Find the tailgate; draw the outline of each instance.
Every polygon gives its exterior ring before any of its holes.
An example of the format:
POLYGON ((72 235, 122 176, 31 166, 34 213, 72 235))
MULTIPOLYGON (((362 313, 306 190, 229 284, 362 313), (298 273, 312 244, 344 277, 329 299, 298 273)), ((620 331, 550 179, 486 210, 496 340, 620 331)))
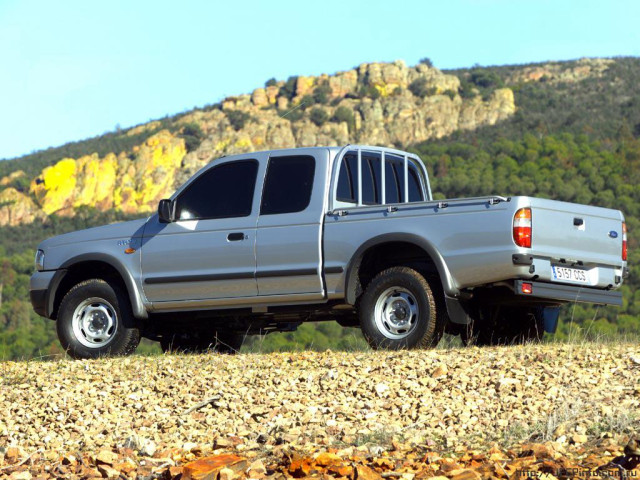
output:
POLYGON ((536 272, 543 279, 554 282, 603 287, 616 286, 620 283, 619 278, 623 264, 622 255, 622 230, 623 214, 617 210, 537 198, 530 198, 532 217, 532 244, 531 251, 539 267, 536 272))

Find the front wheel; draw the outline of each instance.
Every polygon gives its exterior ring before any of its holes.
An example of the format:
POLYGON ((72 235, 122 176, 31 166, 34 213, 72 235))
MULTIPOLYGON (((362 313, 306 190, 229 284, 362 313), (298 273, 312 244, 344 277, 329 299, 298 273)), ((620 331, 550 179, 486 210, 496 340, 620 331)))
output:
POLYGON ((65 296, 60 305, 56 324, 57 332, 61 345, 71 357, 78 359, 96 358, 106 356, 128 355, 134 352, 140 341, 140 332, 136 325, 127 296, 119 289, 100 279, 90 279, 75 285, 65 296))
POLYGON ((381 272, 370 282, 361 298, 359 312, 361 329, 370 346, 375 349, 387 349, 391 350, 425 348, 434 347, 442 335, 444 328, 443 316, 436 314, 436 303, 430 285, 420 273, 408 267, 392 267, 381 272))

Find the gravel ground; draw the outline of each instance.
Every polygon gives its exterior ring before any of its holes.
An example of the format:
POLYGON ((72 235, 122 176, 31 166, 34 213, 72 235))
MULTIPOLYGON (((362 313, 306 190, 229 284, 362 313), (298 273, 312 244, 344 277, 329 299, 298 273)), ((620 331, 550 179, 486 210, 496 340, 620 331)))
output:
POLYGON ((135 357, 90 361, 0 362, 0 460, 9 447, 17 447, 27 455, 36 452, 88 452, 129 447, 142 457, 164 449, 231 447, 238 453, 287 444, 299 449, 338 448, 367 445, 384 447, 396 441, 415 446, 426 445, 452 451, 463 448, 490 448, 494 442, 504 447, 526 441, 552 441, 559 447, 584 444, 603 438, 640 431, 640 346, 633 344, 587 344, 482 348, 399 352, 345 352, 304 353, 135 357))

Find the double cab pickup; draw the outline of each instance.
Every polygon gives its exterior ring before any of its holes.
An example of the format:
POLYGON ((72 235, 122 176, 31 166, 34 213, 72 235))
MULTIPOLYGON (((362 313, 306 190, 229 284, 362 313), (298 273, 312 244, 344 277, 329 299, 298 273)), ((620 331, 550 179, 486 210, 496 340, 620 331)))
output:
POLYGON ((35 312, 56 322, 60 343, 75 359, 133 353, 142 337, 159 341, 164 351, 237 351, 247 335, 290 330, 307 321, 334 320, 344 326, 359 326, 372 348, 401 349, 434 347, 445 332, 460 336, 465 344, 490 345, 540 340, 545 331, 555 332, 560 306, 568 302, 621 305, 622 299, 618 289, 627 273, 625 222, 621 211, 524 196, 493 196, 433 200, 427 170, 418 155, 394 149, 360 145, 316 147, 246 153, 217 159, 200 170, 168 199, 160 200, 157 212, 147 218, 60 235, 41 242, 36 253, 36 271, 31 278, 30 295, 35 312))

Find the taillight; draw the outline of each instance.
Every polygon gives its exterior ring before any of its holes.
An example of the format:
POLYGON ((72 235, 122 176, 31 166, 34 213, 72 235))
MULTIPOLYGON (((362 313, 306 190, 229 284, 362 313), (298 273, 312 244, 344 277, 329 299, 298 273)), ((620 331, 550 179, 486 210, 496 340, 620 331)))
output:
POLYGON ((624 221, 622 224, 622 260, 625 261, 627 260, 627 231, 626 224, 624 221))
POLYGON ((515 214, 513 222, 513 237, 517 246, 531 248, 532 228, 532 217, 530 208, 520 208, 515 214))

